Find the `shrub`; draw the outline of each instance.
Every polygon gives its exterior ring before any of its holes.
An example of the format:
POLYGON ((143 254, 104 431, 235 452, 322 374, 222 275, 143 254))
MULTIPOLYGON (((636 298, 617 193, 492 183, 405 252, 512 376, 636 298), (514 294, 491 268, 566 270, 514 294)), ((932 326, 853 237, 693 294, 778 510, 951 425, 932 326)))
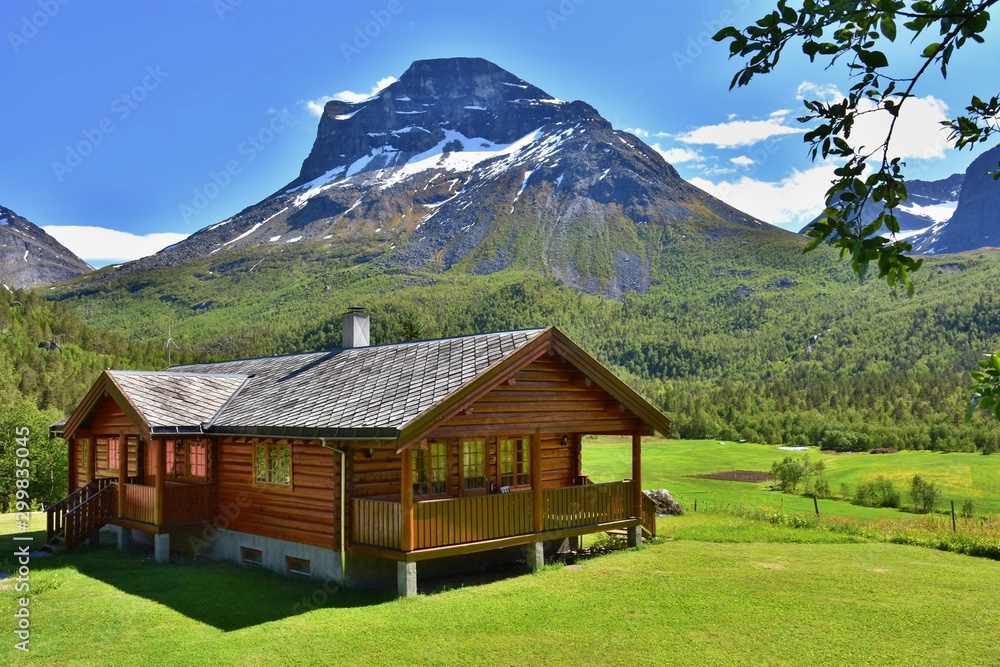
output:
POLYGON ((971 519, 974 515, 974 502, 970 499, 966 499, 962 505, 961 514, 963 518, 971 519))
POLYGON ((779 487, 783 491, 794 491, 799 483, 806 474, 806 469, 804 465, 798 461, 786 456, 781 462, 776 461, 772 464, 770 475, 771 479, 777 482, 779 487))
POLYGON ((840 488, 840 497, 846 500, 851 499, 853 495, 850 488, 848 484, 844 483, 841 483, 840 488))
POLYGON ((874 507, 883 507, 898 508, 900 504, 900 495, 891 481, 880 475, 874 481, 863 483, 858 486, 853 499, 853 504, 874 507))
POLYGON ((898 452, 897 448, 887 447, 880 447, 870 451, 871 454, 893 454, 898 452))
POLYGON ((914 513, 926 513, 932 511, 941 491, 934 482, 928 482, 922 479, 919 475, 915 475, 912 480, 910 494, 913 501, 914 509, 914 513))

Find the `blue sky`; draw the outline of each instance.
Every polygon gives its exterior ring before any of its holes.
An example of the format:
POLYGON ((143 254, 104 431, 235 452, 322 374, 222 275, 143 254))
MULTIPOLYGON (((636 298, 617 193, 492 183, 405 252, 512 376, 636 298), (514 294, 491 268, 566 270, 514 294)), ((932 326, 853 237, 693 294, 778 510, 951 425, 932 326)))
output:
MULTIPOLYGON (((848 88, 844 79, 799 57, 783 58, 781 71, 734 92, 727 87, 738 65, 708 37, 724 24, 746 25, 773 7, 773 3, 748 0, 656 2, 580 0, 492 1, 401 0, 338 2, 311 0, 178 0, 138 3, 119 0, 7 0, 1 8, 0 80, 5 99, 0 134, 0 203, 40 225, 94 265, 148 254, 264 198, 294 178, 315 137, 317 118, 309 104, 334 95, 367 94, 385 77, 398 77, 414 59, 470 55, 487 58, 561 99, 585 99, 617 128, 630 130, 658 147, 685 178, 767 221, 796 230, 818 210, 831 166, 810 163, 797 122, 803 90, 833 95, 848 88), (235 161, 236 174, 221 175, 235 161)), ((934 122, 963 108, 972 92, 993 95, 977 79, 996 85, 990 64, 998 61, 995 25, 986 44, 957 55, 946 84, 936 74, 920 89, 900 144, 912 177, 935 179, 964 170, 975 154, 945 148, 934 122)))

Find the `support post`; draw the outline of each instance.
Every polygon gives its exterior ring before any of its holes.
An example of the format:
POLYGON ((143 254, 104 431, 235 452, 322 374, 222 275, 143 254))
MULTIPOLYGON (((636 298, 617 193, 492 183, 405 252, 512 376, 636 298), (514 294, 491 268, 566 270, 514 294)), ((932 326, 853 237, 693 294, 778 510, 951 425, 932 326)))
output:
POLYGON ((544 565, 544 543, 540 541, 527 544, 527 565, 529 572, 534 572, 539 569, 544 565))
POLYGON ((158 563, 170 563, 170 535, 167 533, 163 533, 154 535, 154 560, 158 563))
POLYGON ((417 562, 408 561, 397 561, 397 592, 399 597, 408 597, 417 595, 417 562))
POLYGON ((633 526, 626 529, 626 535, 628 547, 632 548, 641 546, 642 542, 642 525, 637 526, 633 526))
POLYGON ((531 482, 533 497, 533 529, 535 533, 541 533, 544 529, 542 485, 541 444, 541 430, 537 428, 530 441, 530 456, 531 482))
POLYGON ((119 432, 118 441, 118 463, 119 469, 118 490, 118 516, 122 517, 126 515, 126 489, 128 466, 128 447, 123 433, 119 432))
POLYGON ((166 440, 162 439, 154 439, 152 443, 155 448, 156 464, 155 492, 154 501, 155 504, 154 509, 156 525, 160 526, 164 524, 165 512, 166 472, 166 440))
POLYGON ((91 436, 89 431, 86 436, 87 440, 87 450, 88 477, 87 481, 88 483, 96 479, 96 460, 97 456, 96 445, 96 439, 91 436))
POLYGON ((131 542, 132 538, 131 531, 132 529, 121 526, 119 526, 118 539, 118 550, 124 553, 129 553, 131 548, 131 542))
POLYGON ((642 517, 642 496, 641 451, 641 436, 639 432, 632 433, 632 476, 633 490, 634 516, 641 519, 642 517))
MULTIPOLYGON (((404 449, 401 456, 401 507, 400 548, 407 553, 414 550, 413 521, 413 484, 412 451, 408 449, 404 449)), ((415 576, 415 563, 414 565, 414 578, 415 576)))

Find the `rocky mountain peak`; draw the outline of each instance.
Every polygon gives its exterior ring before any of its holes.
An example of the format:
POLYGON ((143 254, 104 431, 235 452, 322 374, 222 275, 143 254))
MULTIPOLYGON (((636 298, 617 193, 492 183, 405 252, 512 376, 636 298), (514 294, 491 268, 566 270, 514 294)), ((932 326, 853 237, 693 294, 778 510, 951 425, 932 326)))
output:
POLYGON ((11 288, 25 288, 64 281, 94 270, 43 230, 10 209, 0 206, 0 283, 11 288))
POLYGON ((584 291, 619 297, 627 290, 645 291, 650 285, 651 265, 662 250, 663 239, 695 233, 710 239, 768 225, 732 208, 684 181, 659 153, 631 134, 617 131, 589 103, 563 101, 494 64, 476 57, 415 61, 397 81, 361 102, 330 101, 323 110, 314 144, 297 178, 268 198, 156 255, 120 270, 171 265, 192 257, 220 254, 235 248, 263 245, 292 250, 289 244, 315 242, 331 249, 348 246, 366 249, 357 260, 406 269, 462 270, 490 274, 513 266, 530 267, 584 291))

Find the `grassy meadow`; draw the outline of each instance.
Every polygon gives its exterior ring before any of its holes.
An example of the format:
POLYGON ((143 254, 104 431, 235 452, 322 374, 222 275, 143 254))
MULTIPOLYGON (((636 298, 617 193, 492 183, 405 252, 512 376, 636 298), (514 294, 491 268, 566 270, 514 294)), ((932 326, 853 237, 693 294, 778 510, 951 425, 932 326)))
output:
MULTIPOLYGON (((773 462, 788 456, 799 460, 807 453, 811 461, 824 460, 831 491, 839 497, 842 483, 853 492, 859 483, 868 482, 881 475, 891 480, 901 494, 904 507, 910 503, 908 490, 914 474, 936 484, 942 489, 938 510, 950 509, 949 501, 955 500, 957 512, 967 498, 973 500, 976 515, 1000 514, 1000 457, 971 453, 914 451, 906 450, 893 454, 843 453, 823 452, 812 446, 807 452, 782 451, 779 446, 711 440, 671 440, 652 436, 643 441, 643 488, 668 488, 683 507, 691 509, 696 498, 700 509, 723 505, 744 505, 778 508, 790 512, 814 512, 813 499, 769 490, 769 483, 752 483, 704 479, 693 476, 735 470, 769 471, 773 462)), ((594 481, 608 481, 631 477, 631 446, 629 438, 602 436, 584 440, 583 469, 594 481)), ((904 519, 914 516, 904 511, 855 506, 844 500, 819 500, 821 513, 836 516, 863 518, 882 518, 889 516, 904 519)))
MULTIPOLYGON (((121 555, 111 546, 31 560, 31 652, 14 651, 12 633, 1 650, 4 664, 55 667, 67 665, 526 665, 531 664, 820 665, 994 665, 1000 598, 1000 562, 915 547, 867 542, 848 535, 794 529, 710 512, 661 519, 661 529, 673 530, 675 539, 581 561, 574 566, 550 565, 533 576, 510 570, 470 586, 457 577, 437 593, 395 600, 387 592, 323 592, 317 582, 278 576, 225 563, 175 563, 157 566, 149 557, 121 555), (725 528, 726 540, 715 538, 725 528)), ((0 553, 11 554, 13 523, 10 515, 0 518, 0 553)), ((0 615, 10 623, 15 597, 6 590, 0 598, 0 615)))
MULTIPOLYGON (((959 533, 951 533, 950 517, 853 506, 845 501, 821 500, 822 518, 813 516, 811 499, 767 490, 766 485, 699 479, 689 475, 735 470, 764 470, 787 453, 766 445, 710 441, 676 441, 648 438, 644 448, 644 487, 669 487, 689 510, 698 497, 699 511, 658 519, 659 538, 641 547, 544 567, 536 574, 524 574, 524 563, 471 576, 421 580, 417 598, 395 599, 392 590, 341 591, 330 585, 225 563, 193 561, 156 564, 149 553, 120 554, 107 534, 100 548, 31 558, 31 640, 28 654, 13 648, 14 579, 0 580, 0 615, 9 628, 0 664, 54 667, 86 665, 521 665, 537 664, 678 665, 995 665, 1000 611, 1000 532, 997 519, 962 520, 959 533)), ((998 457, 909 451, 891 455, 816 453, 809 455, 825 459, 831 486, 854 485, 880 473, 902 483, 916 473, 945 487, 944 499, 971 497, 986 514, 998 508, 998 457)), ((629 476, 630 444, 617 438, 597 438, 584 442, 584 469, 596 482, 629 476)), ((36 547, 44 541, 44 514, 35 512, 30 533, 17 533, 13 515, 0 515, 0 569, 14 571, 15 534, 32 536, 36 547)), ((590 536, 587 545, 611 539, 590 536)))

